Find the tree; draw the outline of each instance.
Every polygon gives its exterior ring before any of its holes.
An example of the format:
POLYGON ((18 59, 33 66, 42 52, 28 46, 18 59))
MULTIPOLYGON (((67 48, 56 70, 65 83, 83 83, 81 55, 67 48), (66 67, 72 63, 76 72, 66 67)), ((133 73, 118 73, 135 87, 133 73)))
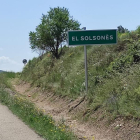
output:
POLYGON ((140 34, 140 26, 138 26, 136 30, 137 33, 140 34))
POLYGON ((120 25, 121 26, 116 27, 118 28, 118 32, 120 33, 124 33, 129 32, 129 30, 125 28, 120 25))
POLYGON ((55 58, 59 58, 62 52, 62 45, 60 53, 59 50, 60 44, 61 46, 63 42, 66 42, 67 38, 67 31, 70 30, 79 30, 80 28, 80 24, 78 21, 74 20, 72 16, 70 16, 68 9, 64 8, 56 7, 58 8, 50 8, 50 10, 45 16, 43 13, 41 20, 41 24, 38 25, 35 30, 37 31, 33 32, 30 32, 29 35, 30 43, 32 51, 43 50, 46 52, 51 52, 55 58))

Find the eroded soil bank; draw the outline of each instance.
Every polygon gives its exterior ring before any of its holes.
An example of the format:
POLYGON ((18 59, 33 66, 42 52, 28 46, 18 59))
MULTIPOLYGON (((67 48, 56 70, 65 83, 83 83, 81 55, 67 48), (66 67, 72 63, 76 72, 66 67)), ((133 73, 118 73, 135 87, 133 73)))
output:
POLYGON ((49 92, 41 92, 39 88, 35 88, 31 87, 29 83, 26 83, 22 81, 20 81, 16 79, 16 80, 12 81, 12 84, 16 92, 23 95, 31 101, 35 103, 39 108, 43 109, 46 114, 50 114, 56 122, 59 122, 64 123, 69 126, 74 133, 80 138, 78 139, 97 140, 139 140, 140 138, 140 126, 138 121, 130 120, 125 120, 122 118, 118 118, 115 120, 111 122, 107 123, 109 120, 102 116, 102 111, 100 110, 97 111, 92 115, 90 120, 86 122, 82 120, 84 119, 85 121, 84 114, 87 110, 86 104, 86 100, 85 100, 81 97, 75 100, 72 100, 65 97, 65 98, 58 95, 54 95, 53 93, 49 92))

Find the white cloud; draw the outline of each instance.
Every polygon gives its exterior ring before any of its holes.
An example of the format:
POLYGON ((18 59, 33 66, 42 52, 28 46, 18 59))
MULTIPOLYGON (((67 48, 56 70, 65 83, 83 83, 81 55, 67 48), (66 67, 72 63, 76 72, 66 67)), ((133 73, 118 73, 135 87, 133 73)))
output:
POLYGON ((3 56, 1 57, 0 58, 0 64, 3 63, 18 64, 17 62, 12 60, 8 57, 3 56))
POLYGON ((14 71, 17 72, 22 70, 23 65, 21 62, 21 64, 13 60, 8 57, 4 56, 1 56, 0 59, 0 70, 10 71, 14 71))

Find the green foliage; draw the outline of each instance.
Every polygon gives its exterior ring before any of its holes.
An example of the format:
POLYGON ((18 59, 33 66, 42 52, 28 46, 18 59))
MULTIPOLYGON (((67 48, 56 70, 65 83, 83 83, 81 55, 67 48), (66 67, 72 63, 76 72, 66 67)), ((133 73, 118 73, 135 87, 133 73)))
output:
POLYGON ((140 42, 135 42, 132 44, 127 45, 127 48, 126 53, 122 54, 119 58, 116 59, 112 62, 111 63, 109 67, 108 68, 109 71, 115 70, 119 70, 119 72, 121 72, 125 69, 124 68, 128 67, 134 63, 136 63, 140 61, 140 42))
POLYGON ((14 72, 4 72, 3 74, 5 75, 7 79, 11 78, 15 78, 16 77, 16 73, 14 72))
POLYGON ((126 32, 128 33, 124 33, 120 34, 120 40, 123 41, 129 38, 130 33, 126 32))
POLYGON ((39 51, 42 54, 43 49, 46 52, 51 52, 55 58, 59 58, 60 54, 61 56, 62 50, 59 54, 58 50, 61 44, 67 40, 67 31, 70 30, 78 30, 80 26, 79 22, 73 19, 68 10, 69 9, 63 8, 58 7, 56 8, 50 8, 50 10, 45 16, 43 13, 41 20, 41 24, 38 25, 35 32, 30 32, 29 34, 31 49, 35 51, 39 51))
POLYGON ((140 36, 140 26, 138 26, 136 30, 136 31, 140 36))
POLYGON ((128 29, 125 28, 120 25, 121 26, 116 27, 118 28, 118 32, 121 33, 129 32, 128 29))
POLYGON ((0 87, 3 88, 1 87, 6 88, 8 88, 12 86, 10 85, 8 80, 12 78, 15 78, 16 77, 16 73, 12 72, 4 72, 0 73, 0 87))

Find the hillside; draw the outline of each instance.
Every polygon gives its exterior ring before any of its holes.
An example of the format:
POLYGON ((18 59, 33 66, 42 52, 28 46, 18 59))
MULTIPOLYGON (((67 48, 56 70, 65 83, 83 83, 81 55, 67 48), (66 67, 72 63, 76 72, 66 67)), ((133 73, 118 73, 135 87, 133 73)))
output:
POLYGON ((0 73, 5 71, 0 70, 0 73))
MULTIPOLYGON (((88 67, 88 93, 86 96, 86 110, 83 111, 81 107, 81 114, 78 110, 77 115, 80 119, 91 122, 97 124, 106 122, 105 125, 109 124, 116 120, 116 121, 124 119, 128 121, 126 124, 134 127, 134 132, 133 129, 131 134, 126 126, 125 131, 116 125, 115 130, 121 129, 120 130, 119 133, 124 133, 125 137, 121 136, 116 138, 124 138, 128 137, 125 135, 131 135, 130 137, 131 139, 133 135, 132 133, 136 133, 135 135, 138 139, 138 134, 136 131, 135 127, 131 121, 129 124, 129 121, 135 120, 137 124, 140 117, 140 76, 139 78, 140 73, 139 69, 140 65, 140 33, 138 29, 136 31, 118 34, 118 43, 115 45, 88 46, 87 45, 88 67)), ((63 99, 66 97, 73 101, 82 97, 85 95, 85 86, 84 53, 84 46, 78 47, 71 47, 73 48, 65 47, 63 49, 63 54, 60 59, 52 59, 51 54, 47 53, 41 57, 30 60, 26 66, 21 74, 20 80, 21 79, 26 82, 31 84, 32 87, 37 87, 43 91, 47 92, 52 94, 52 96, 57 95, 63 99)), ((80 105, 80 100, 74 108, 80 105)))
MULTIPOLYGON (((140 58, 139 53, 140 49, 139 34, 135 31, 136 32, 125 33, 120 35, 117 45, 87 46, 88 66, 88 74, 89 90, 87 96, 89 104, 88 105, 91 111, 96 110, 100 108, 105 108, 108 112, 116 115, 125 116, 139 117, 140 111, 140 104, 139 100, 140 96, 140 89, 139 84, 140 80, 139 75, 139 65, 140 58)), ((84 83, 85 78, 84 63, 84 50, 82 46, 81 47, 69 48, 67 47, 63 48, 63 54, 61 58, 57 60, 56 59, 52 59, 49 53, 44 55, 42 59, 38 58, 34 58, 33 60, 30 60, 24 69, 21 78, 24 80, 29 82, 33 85, 39 87, 43 90, 51 91, 54 93, 58 94, 72 98, 76 98, 84 95, 85 88, 84 83)))

